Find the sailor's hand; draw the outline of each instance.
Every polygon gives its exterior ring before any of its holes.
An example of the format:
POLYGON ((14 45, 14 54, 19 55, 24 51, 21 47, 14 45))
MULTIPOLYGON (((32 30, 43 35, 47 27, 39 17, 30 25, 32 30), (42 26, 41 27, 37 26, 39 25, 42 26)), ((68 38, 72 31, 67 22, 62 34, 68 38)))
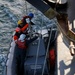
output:
POLYGON ((40 33, 35 33, 35 37, 36 35, 37 37, 41 35, 40 33))

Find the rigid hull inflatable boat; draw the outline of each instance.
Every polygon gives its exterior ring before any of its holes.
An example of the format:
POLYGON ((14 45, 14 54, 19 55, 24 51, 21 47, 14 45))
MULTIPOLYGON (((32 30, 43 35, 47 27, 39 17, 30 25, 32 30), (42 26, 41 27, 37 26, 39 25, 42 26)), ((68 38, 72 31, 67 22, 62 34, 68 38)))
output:
MULTIPOLYGON (((26 54, 24 65, 24 75, 52 75, 50 74, 55 75, 55 68, 56 64, 55 66, 56 60, 56 47, 55 47, 57 32, 57 28, 53 28, 51 27, 47 29, 46 28, 41 30, 43 33, 41 33, 41 37, 40 35, 37 40, 33 41, 28 47, 26 54), (49 66, 52 65, 53 65, 53 67, 49 66)), ((6 68, 5 75, 17 75, 16 72, 16 65, 15 60, 16 62, 14 54, 16 50, 15 47, 16 45, 14 41, 12 41, 10 49, 8 54, 8 58, 6 64, 6 68)), ((39 34, 39 29, 38 32, 39 34)))

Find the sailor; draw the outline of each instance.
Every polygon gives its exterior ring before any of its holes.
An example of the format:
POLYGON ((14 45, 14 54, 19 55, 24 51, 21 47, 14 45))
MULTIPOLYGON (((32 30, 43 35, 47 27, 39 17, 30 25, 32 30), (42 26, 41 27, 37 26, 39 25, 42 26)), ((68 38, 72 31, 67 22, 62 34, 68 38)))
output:
POLYGON ((26 45, 25 40, 26 35, 25 34, 21 34, 20 37, 16 42, 16 44, 17 44, 19 48, 24 49, 26 49, 26 45))
POLYGON ((21 34, 19 38, 16 42, 15 53, 15 57, 17 61, 16 60, 17 66, 17 75, 24 75, 24 64, 26 52, 27 49, 29 44, 38 38, 38 36, 36 36, 31 39, 26 39, 26 35, 25 34, 21 34))
POLYGON ((27 39, 25 34, 21 34, 19 38, 16 42, 17 46, 21 49, 26 49, 28 45, 32 42, 38 38, 36 37, 40 34, 36 33, 37 34, 33 37, 28 39, 28 37, 27 39))
POLYGON ((29 25, 27 23, 24 27, 22 21, 20 20, 19 19, 18 24, 20 27, 18 27, 15 29, 15 33, 13 35, 13 40, 16 41, 22 33, 24 34, 28 34, 27 31, 27 29, 29 25))
POLYGON ((14 41, 15 41, 19 38, 20 34, 24 33, 22 34, 28 34, 28 29, 27 29, 29 25, 30 24, 34 24, 31 20, 34 16, 33 12, 32 14, 31 12, 28 16, 24 16, 23 19, 18 21, 18 26, 15 30, 15 33, 13 37, 14 41))
POLYGON ((34 15, 33 13, 29 13, 28 16, 24 16, 22 20, 22 21, 24 25, 27 23, 31 23, 29 24, 34 25, 33 21, 32 23, 32 17, 33 19, 34 15))
POLYGON ((22 29, 21 30, 22 32, 27 34, 28 33, 28 29, 29 25, 33 25, 35 24, 31 21, 34 16, 34 15, 35 14, 32 13, 28 14, 28 16, 24 16, 23 19, 18 21, 18 27, 22 29))
POLYGON ((25 32, 29 25, 28 23, 24 24, 21 19, 20 21, 19 19, 18 23, 18 27, 21 28, 22 33, 23 32, 25 32))
POLYGON ((30 23, 32 25, 33 25, 35 24, 31 21, 34 16, 34 14, 33 13, 29 13, 28 16, 24 16, 21 21, 20 19, 18 22, 18 27, 22 28, 26 25, 30 23))

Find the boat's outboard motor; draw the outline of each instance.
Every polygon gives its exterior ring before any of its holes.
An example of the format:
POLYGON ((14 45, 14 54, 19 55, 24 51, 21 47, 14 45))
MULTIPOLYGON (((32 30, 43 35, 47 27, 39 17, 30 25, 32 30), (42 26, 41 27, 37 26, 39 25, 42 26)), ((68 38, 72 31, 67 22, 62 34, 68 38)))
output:
MULTIPOLYGON (((24 64, 25 74, 26 75, 34 75, 34 73, 35 69, 36 69, 35 75, 42 75, 43 65, 44 67, 45 56, 46 52, 44 44, 43 39, 40 38, 40 44, 39 44, 39 40, 35 40, 33 43, 32 42, 28 48, 26 55, 26 59, 24 64), (39 46, 39 50, 37 59, 37 63, 36 68, 35 67, 36 59, 37 52, 38 48, 38 44, 39 46)), ((48 75, 48 69, 47 64, 46 62, 43 75, 48 75)))

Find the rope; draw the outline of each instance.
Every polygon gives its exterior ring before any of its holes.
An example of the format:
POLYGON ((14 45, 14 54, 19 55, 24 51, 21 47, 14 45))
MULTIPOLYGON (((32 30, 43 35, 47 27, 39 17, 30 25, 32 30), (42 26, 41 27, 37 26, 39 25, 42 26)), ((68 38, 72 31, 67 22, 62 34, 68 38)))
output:
POLYGON ((43 67, 42 74, 43 75, 45 66, 47 56, 50 43, 52 32, 52 30, 53 26, 52 26, 50 35, 48 44, 46 54, 43 67))
MULTIPOLYGON (((38 57, 39 49, 41 40, 40 39, 39 37, 39 41, 37 51, 36 59, 35 66, 34 75, 36 75, 36 70, 38 57)), ((40 34, 42 31, 43 19, 42 20, 41 30, 40 34)), ((42 35, 38 36, 41 37, 41 36, 42 35)))
MULTIPOLYGON (((29 23, 29 28, 28 26, 30 33, 29 34, 31 39, 32 36, 32 32, 33 34, 32 30, 31 23, 29 23)), ((28 11, 27 6, 27 1, 25 0, 25 8, 26 12, 25 10, 26 15, 28 15, 27 9, 28 11)))
POLYGON ((26 9, 25 13, 27 16, 27 1, 25 0, 25 11, 26 9))

